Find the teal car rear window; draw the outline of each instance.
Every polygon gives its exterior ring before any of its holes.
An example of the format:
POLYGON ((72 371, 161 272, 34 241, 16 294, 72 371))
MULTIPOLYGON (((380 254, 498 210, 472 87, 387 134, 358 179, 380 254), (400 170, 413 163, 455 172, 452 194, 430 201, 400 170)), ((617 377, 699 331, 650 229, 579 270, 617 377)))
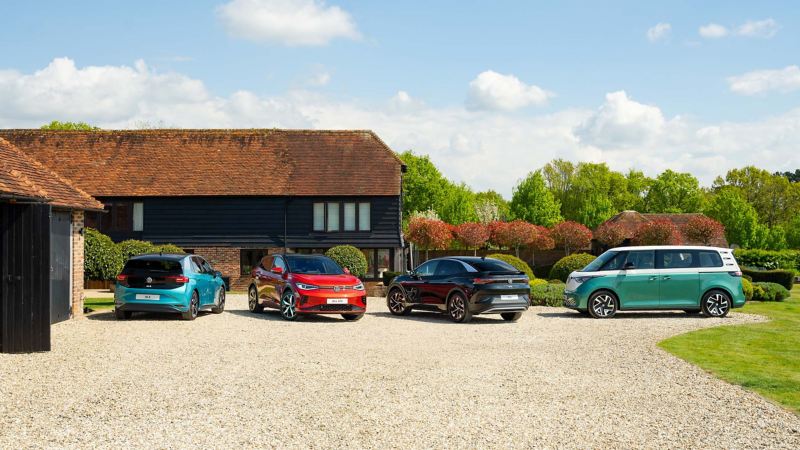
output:
POLYGON ((171 275, 182 275, 182 267, 180 262, 172 260, 156 259, 135 259, 128 261, 123 269, 122 273, 127 275, 134 274, 153 273, 171 275))

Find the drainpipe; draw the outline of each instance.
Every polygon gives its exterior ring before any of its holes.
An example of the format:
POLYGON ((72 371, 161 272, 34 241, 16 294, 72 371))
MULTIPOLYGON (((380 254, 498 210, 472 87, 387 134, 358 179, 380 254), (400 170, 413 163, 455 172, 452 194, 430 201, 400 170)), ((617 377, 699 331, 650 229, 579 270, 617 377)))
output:
POLYGON ((288 242, 288 229, 287 225, 288 219, 288 207, 289 199, 287 196, 284 201, 284 224, 283 247, 283 253, 285 256, 287 252, 288 242))

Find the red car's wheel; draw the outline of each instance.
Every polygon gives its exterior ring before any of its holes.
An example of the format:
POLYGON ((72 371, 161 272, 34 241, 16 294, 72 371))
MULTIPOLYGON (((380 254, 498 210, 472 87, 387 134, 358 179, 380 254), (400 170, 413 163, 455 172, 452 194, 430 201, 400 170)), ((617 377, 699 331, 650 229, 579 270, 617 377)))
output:
POLYGON ((280 307, 281 316, 286 320, 291 321, 296 320, 298 316, 295 296, 291 290, 287 290, 281 298, 280 307))

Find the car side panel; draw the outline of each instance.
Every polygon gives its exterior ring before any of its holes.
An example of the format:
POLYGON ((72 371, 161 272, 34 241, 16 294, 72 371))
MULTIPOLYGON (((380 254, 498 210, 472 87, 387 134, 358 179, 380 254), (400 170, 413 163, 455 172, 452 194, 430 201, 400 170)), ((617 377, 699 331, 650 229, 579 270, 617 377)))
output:
POLYGON ((656 269, 632 269, 625 271, 620 271, 614 279, 613 284, 613 290, 618 294, 620 305, 620 309, 650 309, 659 307, 659 290, 660 278, 656 269))
POLYGON ((700 280, 698 269, 694 268, 686 269, 658 269, 660 279, 659 294, 660 300, 659 304, 661 309, 672 308, 699 308, 700 302, 700 280))
POLYGON ((710 290, 715 289, 721 289, 729 293, 732 297, 733 303, 733 307, 742 307, 745 303, 746 299, 744 295, 741 277, 736 277, 732 276, 726 271, 724 272, 720 271, 718 272, 704 272, 700 274, 700 286, 698 298, 710 290))

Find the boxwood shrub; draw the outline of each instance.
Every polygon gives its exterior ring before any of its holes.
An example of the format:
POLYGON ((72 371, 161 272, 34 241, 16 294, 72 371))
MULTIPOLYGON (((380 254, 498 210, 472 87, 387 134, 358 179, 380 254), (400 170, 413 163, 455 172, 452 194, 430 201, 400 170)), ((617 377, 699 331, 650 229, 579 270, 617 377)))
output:
POLYGON ((84 275, 87 279, 96 280, 113 280, 121 270, 124 263, 120 249, 110 238, 94 229, 85 227, 84 258, 84 275))
POLYGON ((581 269, 593 261, 596 257, 585 253, 577 253, 565 257, 559 260, 553 267, 550 272, 549 277, 551 279, 557 279, 565 282, 571 272, 581 269))
POLYGON ((547 284, 532 285, 531 290, 531 304, 537 306, 544 306, 559 307, 563 306, 564 284, 557 284, 545 283, 547 284))
POLYGON ((763 271, 747 269, 742 269, 742 273, 750 278, 754 282, 768 282, 780 284, 787 289, 791 290, 794 284, 795 275, 794 271, 784 270, 769 270, 763 271))
POLYGON ((522 260, 512 255, 504 254, 491 254, 486 257, 500 260, 505 262, 511 265, 517 269, 523 272, 528 276, 529 280, 535 279, 535 276, 532 270, 528 264, 522 260))
POLYGON ((117 244, 121 254, 123 262, 126 262, 130 257, 148 253, 158 253, 158 248, 150 242, 130 239, 123 241, 117 244))
POLYGON ((742 278, 742 282, 743 292, 746 298, 746 301, 749 301, 753 299, 754 289, 754 287, 751 281, 746 278, 742 278))
POLYGON ((367 268, 367 263, 366 258, 362 252, 355 247, 348 245, 341 245, 330 248, 325 254, 336 262, 341 266, 348 269, 350 273, 359 278, 361 278, 366 274, 367 268))
POLYGON ((782 301, 790 296, 790 292, 780 284, 767 282, 757 282, 753 285, 754 287, 753 300, 770 302, 775 301, 782 301))
POLYGON ((754 249, 736 249, 733 254, 740 266, 759 268, 768 270, 779 269, 790 270, 795 271, 800 270, 800 251, 794 250, 782 250, 778 251, 754 249))

